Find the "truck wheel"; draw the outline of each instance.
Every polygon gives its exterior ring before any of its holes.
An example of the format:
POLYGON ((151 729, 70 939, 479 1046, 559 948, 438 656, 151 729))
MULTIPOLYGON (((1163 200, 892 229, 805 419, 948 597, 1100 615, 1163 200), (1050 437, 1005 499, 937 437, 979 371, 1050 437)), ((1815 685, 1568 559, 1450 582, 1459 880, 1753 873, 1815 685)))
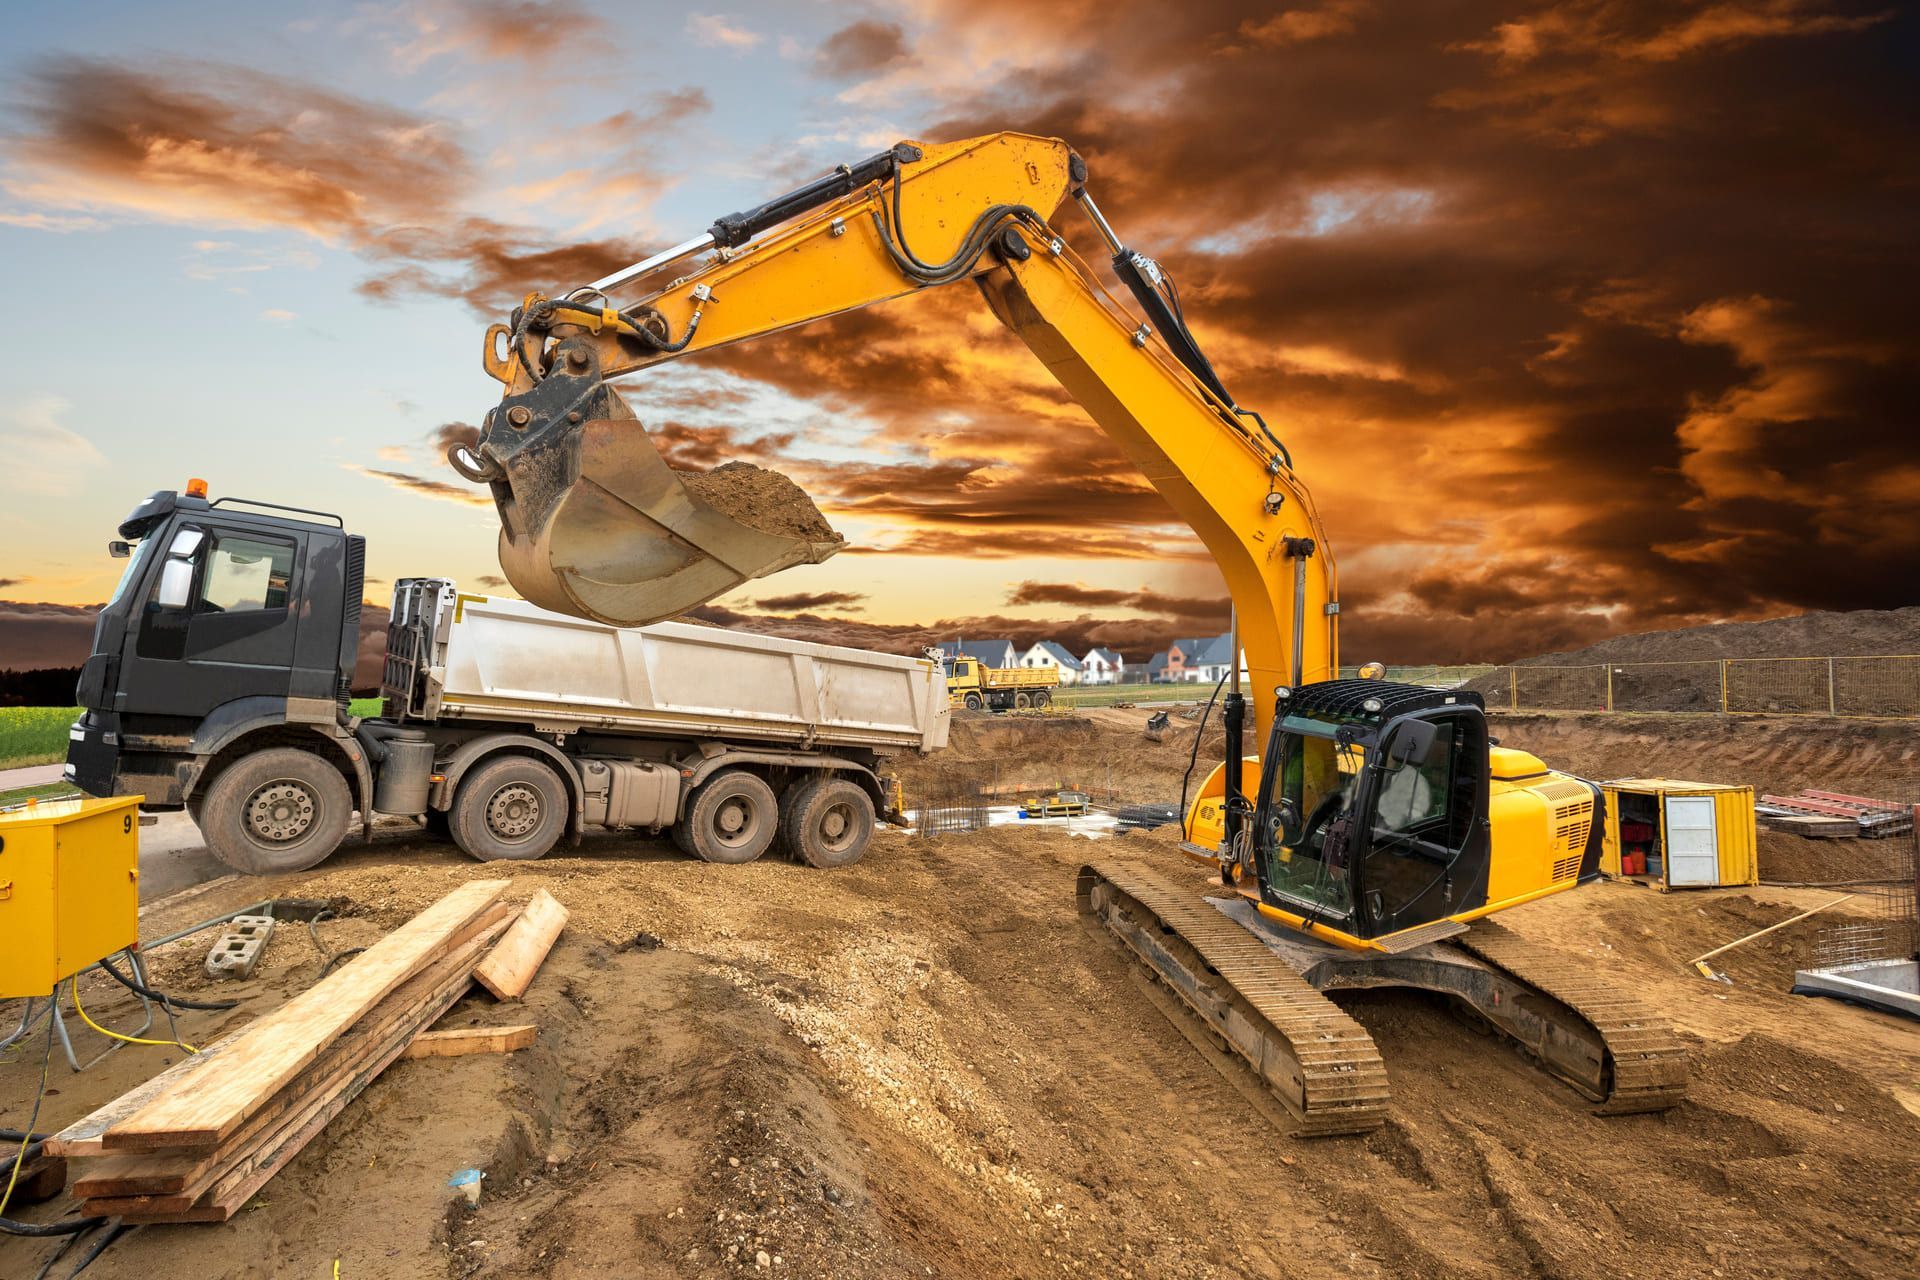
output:
POLYGON ((875 825, 875 811, 870 795, 858 784, 842 778, 822 777, 805 783, 791 791, 781 811, 781 829, 788 852, 815 868, 841 867, 857 862, 868 848, 875 825))
POLYGON ((1052 699, 1050 692, 1043 690, 1033 694, 1033 706, 1038 709, 1046 709, 1051 705, 1052 699))
POLYGON ((1032 696, 1025 692, 1017 692, 1013 698, 1013 705, 1015 709, 1028 709, 1032 704, 1032 696))
POLYGON ((778 827, 778 806, 773 792, 764 780, 744 770, 730 769, 716 774, 697 788, 687 806, 686 815, 675 831, 676 843, 686 851, 710 863, 742 864, 760 857, 771 844, 778 827))
POLYGON ((316 754, 296 748, 276 748, 243 757, 216 776, 195 816, 210 851, 224 864, 244 874, 269 875, 305 870, 322 861, 338 847, 347 831, 353 807, 349 786, 337 769, 316 754))
POLYGON ((549 851, 560 838, 566 824, 567 802, 565 787, 555 771, 541 761, 519 756, 504 756, 479 766, 462 781, 449 815, 449 826, 456 845, 479 861, 537 859, 549 851))
POLYGON ((966 709, 974 711, 982 710, 985 704, 981 696, 977 693, 970 693, 965 696, 964 703, 966 709))

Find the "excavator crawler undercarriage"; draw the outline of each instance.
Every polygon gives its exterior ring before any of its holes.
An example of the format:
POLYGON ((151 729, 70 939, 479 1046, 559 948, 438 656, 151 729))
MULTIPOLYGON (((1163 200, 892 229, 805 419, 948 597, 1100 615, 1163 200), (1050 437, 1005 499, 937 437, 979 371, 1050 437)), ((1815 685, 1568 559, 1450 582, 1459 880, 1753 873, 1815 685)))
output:
POLYGON ((1384 1065, 1369 1034, 1323 993, 1344 988, 1413 987, 1450 996, 1608 1114, 1663 1110, 1679 1102, 1685 1087, 1685 1048, 1645 1007, 1592 976, 1586 967, 1484 920, 1442 941, 1419 941, 1396 952, 1354 951, 1311 940, 1265 920, 1244 897, 1204 897, 1208 881, 1175 878, 1138 863, 1114 860, 1082 867, 1076 890, 1081 913, 1088 923, 1119 942, 1247 1064, 1298 1121, 1297 1137, 1361 1133, 1383 1123, 1389 1093, 1384 1065))

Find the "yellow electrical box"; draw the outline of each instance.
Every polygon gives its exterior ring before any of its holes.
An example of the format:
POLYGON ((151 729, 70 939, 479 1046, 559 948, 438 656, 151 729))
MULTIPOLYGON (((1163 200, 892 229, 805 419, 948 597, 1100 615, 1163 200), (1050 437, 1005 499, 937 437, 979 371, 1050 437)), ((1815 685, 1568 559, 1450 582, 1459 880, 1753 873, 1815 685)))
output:
POLYGON ((49 996, 66 977, 138 942, 138 796, 44 801, 0 811, 0 998, 49 996))

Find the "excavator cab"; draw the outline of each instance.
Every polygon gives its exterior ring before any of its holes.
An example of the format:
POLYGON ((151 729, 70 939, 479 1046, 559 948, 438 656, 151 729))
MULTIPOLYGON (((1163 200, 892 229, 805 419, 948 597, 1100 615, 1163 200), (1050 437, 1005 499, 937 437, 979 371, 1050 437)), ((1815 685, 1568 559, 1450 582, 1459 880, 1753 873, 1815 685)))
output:
POLYGON ((1366 680, 1332 681, 1281 692, 1265 759, 1276 764, 1262 771, 1252 818, 1261 901, 1287 914, 1360 940, 1391 934, 1475 908, 1485 902, 1489 859, 1487 742, 1484 713, 1476 695, 1366 680))

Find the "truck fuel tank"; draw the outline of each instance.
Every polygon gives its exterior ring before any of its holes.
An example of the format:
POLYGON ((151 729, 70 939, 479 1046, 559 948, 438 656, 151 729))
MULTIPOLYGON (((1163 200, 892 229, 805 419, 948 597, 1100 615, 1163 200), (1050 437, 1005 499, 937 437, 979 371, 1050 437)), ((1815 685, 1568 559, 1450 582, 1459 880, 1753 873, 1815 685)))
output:
POLYGON ((679 771, 670 765, 620 759, 584 758, 580 760, 584 797, 583 821, 589 826, 661 828, 673 824, 679 816, 681 785, 679 771))

